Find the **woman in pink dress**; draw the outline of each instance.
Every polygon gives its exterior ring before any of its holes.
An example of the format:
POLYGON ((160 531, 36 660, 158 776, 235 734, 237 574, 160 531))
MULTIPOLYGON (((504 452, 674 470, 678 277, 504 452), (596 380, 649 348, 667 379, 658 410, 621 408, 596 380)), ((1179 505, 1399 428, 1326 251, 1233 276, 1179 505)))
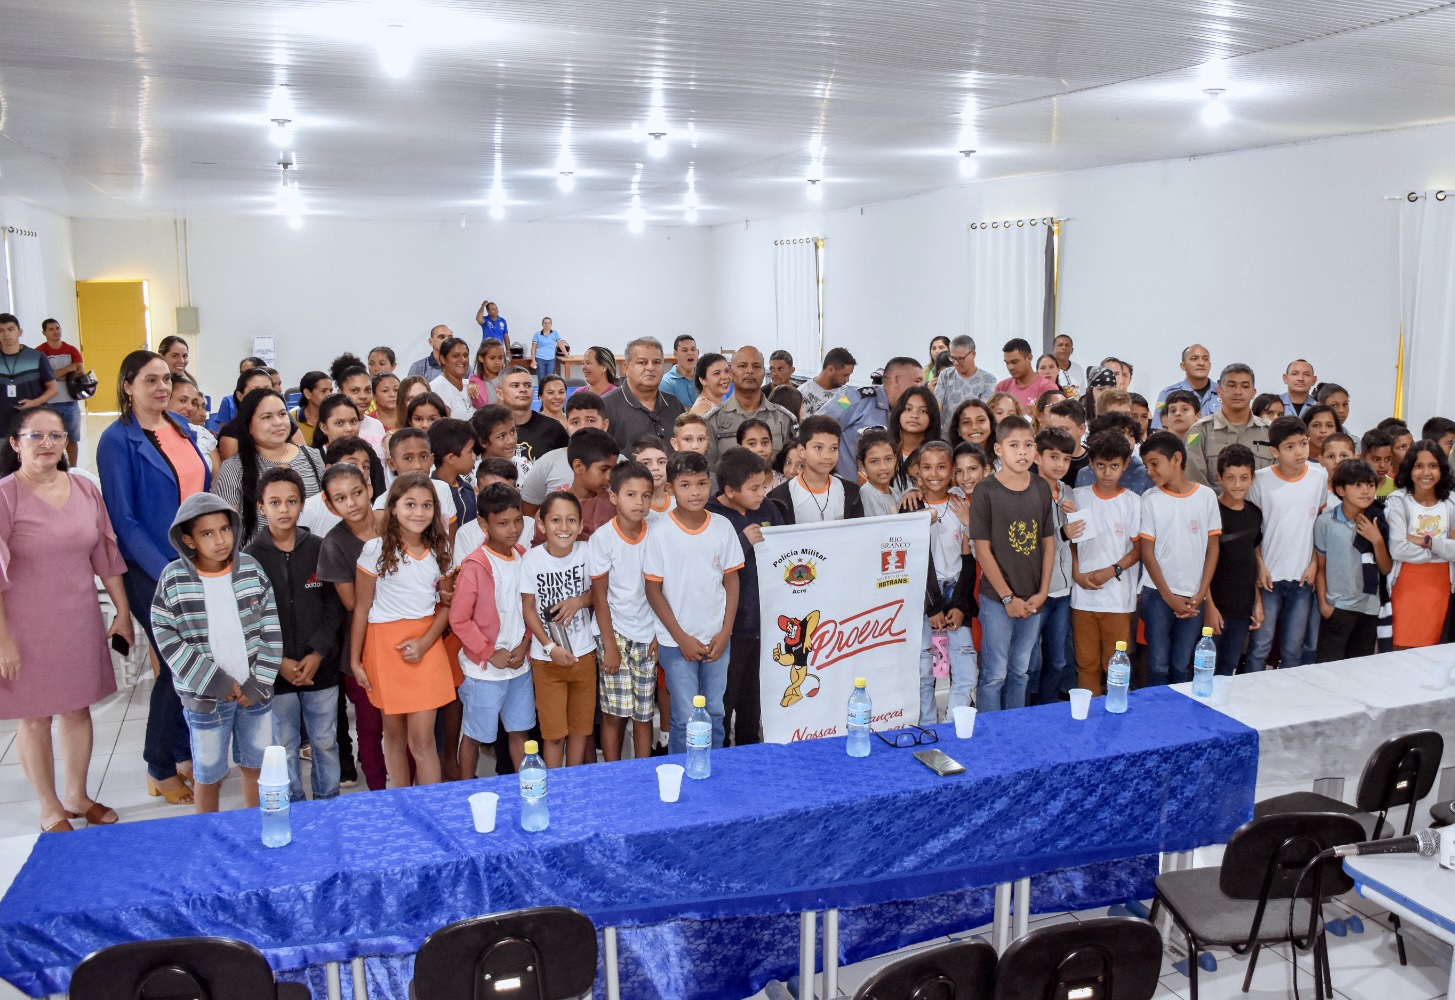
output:
POLYGON ((8 445, 0 454, 0 597, 0 718, 20 720, 16 740, 22 767, 39 799, 42 832, 71 831, 71 819, 83 818, 91 825, 116 823, 117 813, 87 796, 87 776, 92 747, 91 705, 117 690, 108 643, 115 636, 129 646, 133 639, 131 614, 122 576, 126 569, 100 492, 87 478, 67 474, 65 460, 66 433, 60 415, 46 406, 19 411, 8 445), (57 795, 51 720, 58 715, 65 789, 57 795), (92 575, 100 577, 117 613, 110 629, 105 627, 92 575))

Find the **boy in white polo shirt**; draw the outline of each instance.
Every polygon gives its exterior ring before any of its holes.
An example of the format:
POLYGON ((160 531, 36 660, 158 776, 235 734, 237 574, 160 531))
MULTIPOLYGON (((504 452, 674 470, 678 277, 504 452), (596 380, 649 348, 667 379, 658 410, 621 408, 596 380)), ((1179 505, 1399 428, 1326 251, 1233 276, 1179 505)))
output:
POLYGON ((1092 435, 1087 444, 1089 466, 1095 477, 1094 485, 1077 488, 1072 495, 1078 509, 1086 515, 1087 529, 1072 547, 1071 621, 1079 686, 1100 695, 1104 676, 1117 641, 1131 642, 1131 627, 1138 594, 1140 552, 1137 542, 1141 529, 1141 498, 1118 484, 1131 455, 1131 443, 1120 430, 1104 430, 1092 435))
POLYGON ((1218 557, 1222 521, 1215 492, 1188 479, 1185 472, 1186 448, 1182 441, 1169 431, 1156 431, 1141 444, 1140 453, 1154 488, 1143 493, 1141 515, 1141 557, 1145 569, 1143 577, 1142 614, 1147 642, 1147 684, 1157 685, 1188 680, 1191 659, 1203 625, 1204 606, 1218 557))
POLYGON ((457 661, 465 677, 458 692, 464 707, 461 742, 458 753, 461 776, 467 780, 476 777, 480 745, 495 743, 501 722, 507 734, 510 755, 517 770, 523 758, 525 737, 536 721, 533 680, 530 674, 529 643, 520 596, 522 547, 519 542, 524 526, 521 497, 513 487, 497 481, 481 488, 477 498, 477 520, 484 525, 485 543, 468 553, 459 565, 455 594, 450 607, 450 626, 462 645, 457 661))
POLYGON ((712 493, 707 461, 702 454, 682 450, 669 459, 667 477, 677 504, 648 534, 644 565, 647 599, 656 617, 660 659, 666 676, 671 704, 669 753, 686 752, 686 727, 695 695, 704 695, 711 720, 713 749, 724 746, 723 723, 729 641, 738 601, 738 573, 745 559, 737 533, 727 519, 704 509, 712 493))
POLYGON ((1258 550, 1258 584, 1263 593, 1264 624, 1254 633, 1245 668, 1246 672, 1264 671, 1276 633, 1280 635, 1280 668, 1295 667, 1312 661, 1304 652, 1314 606, 1314 585, 1317 568, 1313 545, 1313 526, 1327 500, 1327 473, 1321 465, 1308 463, 1308 429, 1298 417, 1287 416, 1276 419, 1268 429, 1269 445, 1275 455, 1275 464, 1257 472, 1247 499, 1263 512, 1262 542, 1258 550))
POLYGON ((604 756, 609 762, 620 759, 626 720, 632 719, 634 755, 640 759, 651 755, 656 675, 656 620, 647 601, 643 568, 648 528, 645 519, 650 508, 654 485, 650 471, 636 462, 623 461, 612 470, 608 495, 617 513, 611 522, 596 529, 588 543, 594 607, 600 634, 597 639, 599 672, 598 688, 604 756))

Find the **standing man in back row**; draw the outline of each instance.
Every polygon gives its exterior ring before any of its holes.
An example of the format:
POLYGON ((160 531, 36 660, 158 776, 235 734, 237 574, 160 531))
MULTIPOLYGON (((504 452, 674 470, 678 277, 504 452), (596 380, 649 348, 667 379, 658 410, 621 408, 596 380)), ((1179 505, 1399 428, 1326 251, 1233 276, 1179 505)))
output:
POLYGON ((856 453, 861 431, 872 428, 888 429, 889 425, 889 412, 906 390, 924 382, 923 369, 917 359, 901 356, 890 359, 883 368, 883 385, 858 388, 846 387, 822 407, 820 412, 831 417, 840 424, 842 431, 836 474, 851 482, 857 482, 858 471, 856 453))
POLYGON ((481 304, 480 308, 477 312, 476 321, 481 326, 482 340, 493 338, 500 339, 505 348, 507 359, 510 355, 510 340, 507 321, 499 315, 498 304, 487 300, 481 304))
POLYGON ((775 455, 793 438, 798 421, 788 410, 769 401, 763 393, 764 364, 761 352, 753 346, 745 346, 735 350, 730 366, 734 389, 733 394, 705 417, 708 436, 708 460, 710 470, 715 472, 722 452, 737 445, 737 430, 747 419, 756 418, 768 424, 772 440, 772 448, 775 455))
POLYGON ((655 436, 662 442, 663 450, 670 453, 669 442, 673 435, 675 420, 686 411, 677 398, 660 390, 664 367, 664 353, 661 343, 655 337, 643 336, 634 339, 626 344, 624 369, 625 383, 618 391, 609 393, 604 399, 605 415, 609 422, 609 431, 624 453, 638 438, 648 435, 655 436))
POLYGON ((1216 461, 1224 448, 1235 443, 1248 447, 1254 456, 1255 472, 1271 465, 1274 457, 1269 444, 1269 422, 1252 414, 1251 403, 1255 394, 1255 375, 1247 364, 1233 363, 1223 368, 1217 387, 1220 406, 1212 412, 1196 421, 1187 432, 1185 470, 1189 480, 1211 487, 1220 496, 1222 488, 1216 461))
POLYGON ((82 435, 81 404, 71 393, 66 379, 72 375, 81 376, 85 370, 82 356, 78 348, 63 341, 61 327, 57 320, 49 318, 42 323, 42 330, 45 340, 36 348, 46 357, 56 381, 57 391, 49 405, 61 415, 68 437, 65 449, 68 463, 74 468, 78 457, 78 444, 82 435))
POLYGON ((857 364, 853 355, 846 348, 836 347, 829 350, 823 357, 821 372, 797 387, 803 399, 801 415, 805 418, 818 412, 837 392, 851 381, 857 364))
POLYGON ((45 355, 20 343, 22 331, 17 317, 9 313, 0 313, 0 431, 8 435, 14 414, 18 411, 46 403, 56 395, 57 383, 45 355))
MULTIPOLYGON (((1191 392, 1198 398, 1200 415, 1207 417, 1223 404, 1216 385, 1210 380, 1211 363, 1209 350, 1203 345, 1193 344, 1182 351, 1180 367, 1186 375, 1182 381, 1164 388, 1159 394, 1154 404, 1151 427, 1158 429, 1164 429, 1163 418, 1167 398, 1173 391, 1182 390, 1191 392)), ((1217 478, 1214 470, 1213 479, 1217 478)))
POLYGON ((438 351, 445 341, 452 338, 453 334, 448 326, 442 324, 434 327, 430 330, 428 339, 430 352, 427 356, 412 363, 407 374, 411 376, 420 375, 430 382, 443 374, 443 361, 438 351))
POLYGON ((660 391, 673 396, 686 408, 693 407, 699 394, 695 382, 695 371, 699 351, 694 337, 689 334, 680 334, 673 340, 673 365, 663 376, 660 383, 660 391))

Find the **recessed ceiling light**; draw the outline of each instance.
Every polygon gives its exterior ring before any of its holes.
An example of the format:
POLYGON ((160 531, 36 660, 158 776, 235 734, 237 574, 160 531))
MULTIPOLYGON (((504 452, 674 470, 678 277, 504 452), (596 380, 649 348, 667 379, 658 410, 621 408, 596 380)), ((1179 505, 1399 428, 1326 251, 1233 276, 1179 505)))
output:
POLYGON ((400 20, 389 20, 384 23, 379 35, 378 48, 382 67, 389 76, 396 78, 402 78, 408 75, 412 67, 414 52, 413 40, 410 36, 407 22, 400 20))
POLYGON ((660 158, 667 153, 666 131, 653 131, 648 134, 649 136, 647 147, 648 152, 651 156, 660 158))
POLYGON ((959 164, 959 171, 962 177, 974 177, 978 171, 978 164, 974 157, 976 150, 972 149, 964 149, 959 151, 961 156, 959 164))
POLYGON ((821 178, 809 178, 808 181, 809 186, 808 191, 808 197, 812 200, 820 200, 822 196, 822 192, 819 186, 821 182, 821 178))
POLYGON ((698 218, 698 210, 694 207, 689 207, 684 214, 685 221, 690 224, 696 222, 698 218))
POLYGON ((269 131, 270 144, 279 150, 291 147, 293 139, 292 119, 281 117, 271 118, 272 127, 269 131))
POLYGON ((571 171, 561 171, 558 176, 557 184, 560 190, 568 193, 574 190, 575 184, 574 173, 571 171))
POLYGON ((1224 88, 1208 88, 1203 91, 1208 99, 1202 110, 1201 115, 1204 124, 1211 127, 1215 127, 1225 123, 1231 118, 1231 113, 1221 99, 1226 92, 1224 88))

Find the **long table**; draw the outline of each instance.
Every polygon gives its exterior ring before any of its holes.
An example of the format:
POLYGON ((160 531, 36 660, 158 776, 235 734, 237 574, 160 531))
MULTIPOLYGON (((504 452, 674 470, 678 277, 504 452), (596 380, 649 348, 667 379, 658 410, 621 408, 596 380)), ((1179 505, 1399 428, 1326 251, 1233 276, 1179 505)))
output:
POLYGON ((365 958, 372 996, 399 995, 409 958, 430 932, 459 918, 556 903, 580 908, 604 931, 631 997, 738 998, 795 969, 800 914, 846 910, 838 941, 825 943, 834 958, 851 961, 927 936, 986 922, 992 887, 1037 875, 1038 906, 1092 906, 1149 893, 1158 855, 1222 842, 1251 815, 1259 746, 1254 730, 1172 690, 1133 692, 1129 713, 1109 716, 1095 700, 1089 720, 1074 722, 1065 703, 980 716, 973 740, 959 742, 948 725, 938 727, 941 748, 967 766, 965 776, 938 778, 905 750, 876 742, 868 759, 847 758, 843 738, 715 752, 711 780, 687 783, 679 804, 658 801, 653 759, 554 771, 550 780, 551 827, 537 835, 520 832, 514 777, 379 792, 293 807, 293 844, 273 851, 260 846, 258 816, 252 810, 97 828, 41 839, 0 905, 0 976, 32 996, 64 991, 75 964, 96 947, 132 940, 203 934, 241 938, 260 947, 275 969, 319 985, 326 964, 365 958), (475 834, 466 797, 483 788, 502 794, 497 831, 475 834))
MULTIPOLYGON (((1336 662, 1238 675, 1227 679, 1230 696, 1226 704, 1210 706, 1258 731, 1260 739, 1258 798, 1314 787, 1336 797, 1351 795, 1368 758, 1379 744, 1394 736, 1420 729, 1440 731, 1447 744, 1447 763, 1455 752, 1455 683, 1436 689, 1432 681, 1435 662, 1455 662, 1455 644, 1380 654, 1336 662)), ((1455 790, 1448 776, 1433 794, 1448 799, 1455 790)), ((1172 690, 1191 697, 1190 683, 1171 685, 1172 690)))

